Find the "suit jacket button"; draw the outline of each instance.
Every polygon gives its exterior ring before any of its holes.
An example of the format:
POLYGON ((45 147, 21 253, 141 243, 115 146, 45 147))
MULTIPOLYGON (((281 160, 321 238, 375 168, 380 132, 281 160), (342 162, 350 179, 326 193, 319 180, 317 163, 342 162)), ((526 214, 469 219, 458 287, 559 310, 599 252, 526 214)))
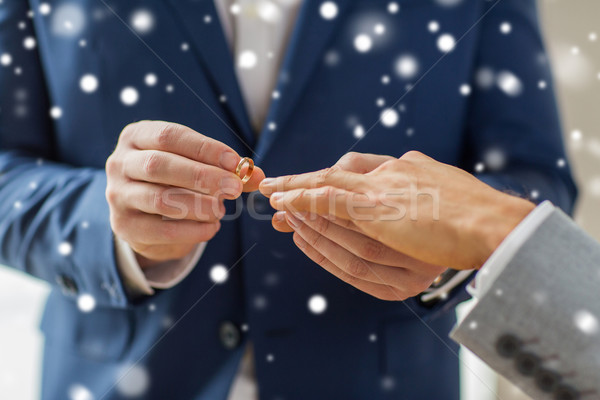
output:
POLYGON ((556 387, 554 391, 553 398, 555 400, 576 400, 580 399, 580 393, 569 385, 561 384, 556 387))
POLYGON ((241 341, 241 335, 240 331, 236 325, 231 322, 227 321, 220 325, 219 333, 220 341, 224 348, 231 350, 237 347, 241 341))
POLYGON ((56 281, 60 287, 64 295, 70 296, 74 296, 78 294, 78 289, 77 285, 73 279, 66 275, 62 274, 56 277, 56 281))
POLYGON ((540 361, 539 357, 532 353, 527 352, 523 352, 518 354, 515 359, 516 368, 522 375, 527 376, 533 376, 537 371, 540 365, 540 361))
POLYGON ((544 369, 539 369, 535 374, 534 378, 536 385, 541 391, 546 392, 552 392, 561 380, 561 376, 555 372, 544 369))
POLYGON ((497 340, 496 345, 496 350, 499 355, 505 358, 511 358, 516 356, 520 349, 522 345, 522 341, 516 336, 511 334, 504 334, 497 340))

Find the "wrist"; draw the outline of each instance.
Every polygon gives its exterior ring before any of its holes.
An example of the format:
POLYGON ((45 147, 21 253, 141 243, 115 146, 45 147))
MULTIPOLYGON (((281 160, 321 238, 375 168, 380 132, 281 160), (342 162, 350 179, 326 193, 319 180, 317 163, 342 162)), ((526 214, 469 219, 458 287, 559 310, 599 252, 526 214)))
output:
POLYGON ((478 269, 482 266, 503 241, 536 206, 535 204, 522 198, 502 193, 502 195, 490 200, 491 206, 485 208, 486 215, 483 219, 483 223, 478 224, 476 233, 477 241, 482 244, 478 258, 478 269))

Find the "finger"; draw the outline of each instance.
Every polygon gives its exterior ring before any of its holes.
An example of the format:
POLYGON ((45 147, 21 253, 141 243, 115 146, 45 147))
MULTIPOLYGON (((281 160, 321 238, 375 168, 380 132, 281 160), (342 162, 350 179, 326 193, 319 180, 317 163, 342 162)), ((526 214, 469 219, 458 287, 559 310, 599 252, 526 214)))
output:
POLYGON ((172 219, 181 219, 192 220, 202 222, 215 222, 221 219, 225 215, 226 211, 223 201, 215 197, 202 194, 185 189, 160 185, 138 181, 125 186, 124 191, 124 206, 132 209, 141 211, 147 214, 160 215, 172 219))
POLYGON ((293 239, 298 248, 309 258, 327 271, 341 280, 364 292, 382 300, 391 301, 401 301, 407 298, 400 290, 393 288, 387 285, 370 282, 359 279, 347 273, 339 268, 332 262, 316 250, 297 233, 294 232, 293 239))
POLYGON ((273 194, 270 199, 271 206, 277 210, 288 210, 294 212, 307 212, 322 215, 328 215, 348 220, 363 221, 374 220, 376 215, 376 208, 377 203, 372 195, 350 192, 329 186, 315 189, 300 189, 283 192, 278 192, 273 194))
POLYGON ((335 165, 336 165, 346 171, 362 174, 370 172, 378 167, 385 162, 396 159, 395 157, 384 155, 368 154, 364 153, 350 152, 342 156, 335 165))
POLYGON ((141 121, 137 123, 128 125, 124 130, 131 139, 132 146, 141 150, 156 150, 176 154, 189 159, 221 168, 233 173, 241 158, 233 149, 221 142, 201 134, 183 125, 161 121, 141 121))
POLYGON ((193 161, 175 154, 152 150, 130 152, 126 155, 123 165, 126 176, 131 179, 166 185, 179 187, 215 196, 222 196, 228 198, 237 198, 241 193, 243 186, 239 177, 234 174, 217 167, 193 161))
POLYGON ((130 247, 137 253, 138 262, 142 270, 151 268, 160 262, 171 260, 177 260, 182 258, 189 254, 198 244, 192 243, 161 245, 146 245, 135 243, 129 243, 130 247))
POLYGON ((362 191, 366 187, 368 182, 363 175, 345 171, 337 166, 309 173, 297 175, 291 175, 274 178, 264 179, 260 185, 259 189, 265 196, 269 196, 275 192, 287 191, 297 189, 304 189, 317 188, 325 186, 332 186, 348 190, 359 189, 362 191))
POLYGON ((189 243, 199 243, 207 241, 213 238, 220 228, 220 221, 209 223, 185 220, 168 220, 161 216, 148 214, 137 211, 130 211, 111 218, 111 225, 113 229, 121 238, 129 243, 136 243, 146 245, 172 244, 189 243))
POLYGON ((379 284, 384 284, 402 288, 407 282, 409 278, 406 269, 399 267, 392 267, 371 262, 356 256, 338 244, 332 241, 311 228, 303 221, 288 213, 286 217, 290 226, 313 248, 329 260, 340 269, 350 275, 358 279, 379 284))
POLYGON ((274 229, 280 232, 286 233, 293 232, 293 228, 291 228, 287 222, 286 217, 285 218, 286 212, 284 211, 278 211, 273 215, 272 222, 274 229))
MULTIPOLYGON (((400 267, 426 277, 436 276, 443 272, 446 268, 424 262, 401 253, 363 234, 352 230, 346 229, 326 219, 316 215, 309 215, 301 221, 319 234, 322 235, 345 249, 356 256, 362 259, 387 266, 400 267)), ((389 220, 382 223, 391 223, 389 220)))
MULTIPOLYGON (((259 186, 260 183, 265 179, 265 175, 261 168, 255 166, 253 172, 249 181, 248 182, 244 184, 243 189, 244 192, 250 192, 258 190, 259 186)), ((245 175, 241 175, 242 177, 245 175)))

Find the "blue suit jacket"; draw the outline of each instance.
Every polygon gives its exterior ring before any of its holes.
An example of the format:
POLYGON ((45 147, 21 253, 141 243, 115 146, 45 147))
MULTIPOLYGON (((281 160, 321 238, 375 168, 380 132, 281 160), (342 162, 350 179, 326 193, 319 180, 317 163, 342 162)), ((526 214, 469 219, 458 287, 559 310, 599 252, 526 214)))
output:
POLYGON ((339 281, 304 257, 287 236, 271 229, 268 202, 260 196, 248 196, 227 206, 240 217, 224 222, 191 275, 174 288, 133 303, 127 296, 116 266, 105 189, 104 164, 125 124, 146 118, 178 122, 230 145, 241 154, 251 156, 271 176, 304 172, 330 166, 348 150, 398 155, 415 148, 439 160, 471 170, 480 161, 489 165, 478 177, 495 187, 527 195, 533 191, 570 211, 576 192, 567 166, 558 166, 556 161, 565 157, 548 65, 545 60, 534 0, 465 0, 456 7, 442 7, 428 0, 399 0, 400 12, 388 13, 388 0, 337 0, 339 15, 330 21, 319 15, 320 1, 305 1, 276 85, 281 95, 271 106, 267 122, 276 122, 276 130, 264 129, 255 140, 235 78, 232 60, 212 0, 167 0, 129 1, 96 1, 49 1, 53 11, 46 15, 39 12, 39 0, 9 0, 0 5, 0 53, 10 53, 11 65, 0 67, 0 262, 54 284, 41 325, 46 337, 42 398, 63 400, 72 384, 84 385, 99 399, 115 399, 138 389, 144 399, 224 399, 246 342, 252 340, 262 399, 458 399, 458 363, 455 346, 446 338, 455 318, 450 310, 431 320, 432 311, 412 299, 403 303, 379 301, 339 281), (486 71, 509 71, 521 81, 520 94, 485 85, 486 71), (139 7, 149 10, 155 17, 154 29, 138 38, 124 24, 139 7), (405 53, 418 59, 419 74, 409 80, 394 75, 394 62, 405 53), (383 110, 375 102, 379 98, 399 112, 400 121, 392 127, 375 124, 383 110), (213 287, 208 271, 216 263, 232 268, 227 283, 213 287), (453 52, 443 57, 435 42, 443 32, 461 38, 453 52), (81 292, 93 295, 98 306, 92 313, 80 313, 74 300, 81 292), (329 301, 326 313, 315 315, 306 307, 309 298, 319 292, 329 301), (362 32, 372 35, 374 47, 364 54, 353 48, 354 37, 362 32), (120 91, 129 85, 137 89, 140 101, 128 107, 120 101, 120 91), (99 85, 93 94, 81 91, 79 81, 84 74, 96 75, 99 85), (358 143, 352 132, 358 123, 370 132, 358 143), (148 72, 158 76, 158 85, 148 87, 143 80, 148 72), (30 35, 38 40, 35 49, 24 48, 22 41, 30 35), (385 35, 371 33, 376 21, 386 24, 385 35), (512 33, 503 35, 498 28, 504 20, 512 24, 512 33), (62 117, 51 120, 49 110, 54 106, 62 108, 62 117), (430 20, 439 21, 440 31, 432 34, 427 27, 430 20), (460 95, 459 86, 471 84, 471 96, 460 95), (225 321, 250 327, 247 331, 232 329, 225 321), (72 252, 58 251, 62 242, 71 243, 72 252), (133 365, 133 372, 118 380, 118 374, 133 365), (179 49, 182 42, 189 42, 189 52, 179 49), (537 87, 541 79, 549 84, 544 90, 537 87), (27 17, 28 8, 36 11, 33 20, 27 17), (389 84, 382 83, 383 74, 391 77, 389 84))

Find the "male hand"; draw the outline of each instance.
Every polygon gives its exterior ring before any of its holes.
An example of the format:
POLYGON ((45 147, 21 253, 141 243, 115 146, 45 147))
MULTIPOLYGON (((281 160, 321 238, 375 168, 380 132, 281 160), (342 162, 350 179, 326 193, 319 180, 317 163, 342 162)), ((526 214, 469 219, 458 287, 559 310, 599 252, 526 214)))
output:
POLYGON ((306 174, 266 180, 261 185, 261 191, 271 194, 271 204, 275 209, 318 214, 341 225, 349 227, 406 255, 433 265, 443 265, 456 269, 468 269, 479 268, 508 234, 535 206, 529 201, 500 192, 490 187, 466 172, 454 167, 440 163, 420 153, 412 151, 397 159, 386 161, 365 175, 333 168, 306 174))
MULTIPOLYGON (((403 300, 423 292, 446 268, 420 261, 399 252, 367 236, 354 224, 349 221, 335 218, 330 219, 328 214, 323 217, 305 212, 293 213, 284 207, 284 211, 280 211, 274 214, 272 223, 275 229, 282 232, 294 232, 293 239, 296 245, 311 259, 333 275, 362 291, 383 300, 403 300)), ((347 153, 330 170, 348 171, 358 174, 365 174, 374 170, 382 164, 396 158, 387 156, 353 153, 347 153)), ((268 196, 278 187, 282 190, 286 185, 292 185, 296 177, 285 177, 281 186, 270 186, 268 181, 260 185, 261 192, 268 196)))
POLYGON ((243 185, 240 178, 234 172, 241 158, 236 152, 226 145, 181 125, 160 121, 141 121, 127 126, 122 130, 116 149, 106 162, 107 184, 106 195, 110 210, 110 221, 114 234, 127 242, 135 252, 142 268, 148 267, 162 261, 182 258, 194 249, 196 244, 210 240, 220 230, 220 220, 225 214, 224 199, 235 199, 244 191, 255 191, 265 174, 256 166, 250 181, 243 185))

